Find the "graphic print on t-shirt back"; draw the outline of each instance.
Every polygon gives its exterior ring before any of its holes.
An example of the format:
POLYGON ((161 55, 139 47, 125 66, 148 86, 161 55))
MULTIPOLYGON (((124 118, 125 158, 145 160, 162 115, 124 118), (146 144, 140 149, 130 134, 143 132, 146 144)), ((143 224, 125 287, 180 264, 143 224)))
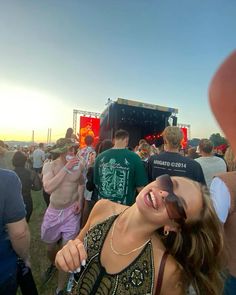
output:
POLYGON ((123 163, 120 163, 116 162, 116 159, 112 158, 108 161, 110 162, 105 162, 103 157, 100 163, 99 168, 100 182, 100 186, 99 191, 103 197, 108 198, 117 202, 122 203, 124 202, 124 198, 126 199, 128 192, 128 183, 130 171, 130 165, 126 158, 123 163))

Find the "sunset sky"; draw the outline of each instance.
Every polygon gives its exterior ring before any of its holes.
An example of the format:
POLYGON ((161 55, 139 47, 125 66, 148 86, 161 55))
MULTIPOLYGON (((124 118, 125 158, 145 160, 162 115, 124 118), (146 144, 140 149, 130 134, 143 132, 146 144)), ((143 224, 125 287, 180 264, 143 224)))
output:
POLYGON ((211 113, 207 98, 208 86, 214 72, 226 56, 236 48, 235 30, 236 26, 236 1, 200 0, 165 0, 161 1, 143 0, 101 0, 97 1, 67 0, 43 0, 39 1, 13 0, 1 0, 0 19, 0 94, 1 105, 0 126, 0 140, 31 140, 32 130, 35 130, 35 141, 46 141, 48 128, 52 128, 52 141, 64 136, 67 128, 73 125, 73 109, 100 112, 104 110, 108 98, 115 100, 120 97, 179 109, 178 122, 191 125, 191 137, 209 137, 212 133, 221 132, 211 113))

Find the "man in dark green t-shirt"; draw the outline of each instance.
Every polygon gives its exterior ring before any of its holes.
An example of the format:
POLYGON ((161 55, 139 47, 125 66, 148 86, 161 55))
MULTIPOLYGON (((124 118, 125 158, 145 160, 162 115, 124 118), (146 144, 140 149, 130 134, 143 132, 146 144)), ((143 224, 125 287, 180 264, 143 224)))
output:
POLYGON ((126 205, 131 205, 135 202, 136 190, 139 192, 148 182, 146 172, 143 164, 139 156, 126 148, 128 146, 129 136, 128 132, 124 130, 118 130, 115 134, 115 140, 114 147, 100 154, 96 159, 94 169, 94 182, 98 189, 99 198, 103 198, 126 205))

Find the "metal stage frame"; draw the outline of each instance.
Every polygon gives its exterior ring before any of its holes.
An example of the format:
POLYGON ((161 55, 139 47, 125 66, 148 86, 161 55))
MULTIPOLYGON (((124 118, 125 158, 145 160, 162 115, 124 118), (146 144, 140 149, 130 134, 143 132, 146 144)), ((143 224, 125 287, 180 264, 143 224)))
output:
POLYGON ((100 117, 101 113, 94 112, 81 110, 74 109, 73 112, 73 128, 75 135, 77 132, 77 116, 78 114, 82 114, 83 116, 94 117, 100 117))

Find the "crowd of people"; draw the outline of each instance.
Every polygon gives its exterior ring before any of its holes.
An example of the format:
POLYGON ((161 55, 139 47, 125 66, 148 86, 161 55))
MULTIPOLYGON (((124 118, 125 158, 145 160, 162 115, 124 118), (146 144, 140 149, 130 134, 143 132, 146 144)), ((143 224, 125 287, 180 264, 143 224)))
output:
POLYGON ((236 295, 236 257, 235 253, 236 239, 236 159, 236 137, 232 131, 232 123, 226 113, 219 112, 223 98, 229 100, 225 110, 230 111, 236 107, 229 104, 235 104, 236 82, 236 56, 234 52, 217 71, 210 86, 210 100, 213 111, 230 143, 223 158, 214 154, 214 147, 209 139, 201 139, 197 150, 191 146, 185 156, 181 153, 182 131, 178 126, 167 126, 162 133, 163 145, 156 147, 142 138, 134 149, 129 148, 130 134, 125 130, 120 129, 115 132, 113 140, 104 140, 94 146, 92 133, 85 136, 83 146, 79 146, 72 128, 68 128, 65 137, 58 139, 55 145, 45 148, 43 142, 31 149, 22 148, 12 151, 0 140, 0 257, 1 261, 0 276, 0 295, 15 295, 19 285, 23 294, 38 294, 31 271, 30 254, 30 234, 28 226, 33 209, 31 190, 42 190, 46 207, 41 226, 41 240, 46 244, 49 263, 48 268, 41 276, 45 285, 58 269, 56 295, 69 294, 187 294, 236 295), (22 284, 18 273, 26 273, 26 269, 31 277, 22 284))

